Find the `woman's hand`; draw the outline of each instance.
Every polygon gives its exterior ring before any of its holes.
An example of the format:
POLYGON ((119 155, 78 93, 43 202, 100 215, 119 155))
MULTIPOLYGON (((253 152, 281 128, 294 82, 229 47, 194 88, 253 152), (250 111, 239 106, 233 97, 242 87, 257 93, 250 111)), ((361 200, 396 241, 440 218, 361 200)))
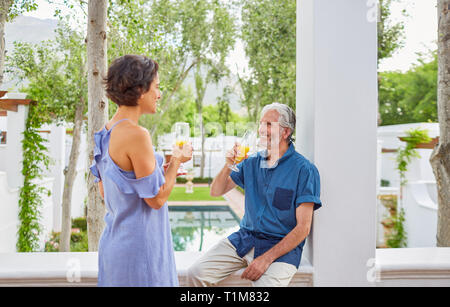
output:
POLYGON ((183 163, 187 162, 192 159, 192 155, 193 151, 192 145, 189 143, 185 143, 182 148, 176 145, 173 146, 173 158, 174 156, 177 160, 178 158, 180 162, 183 163))

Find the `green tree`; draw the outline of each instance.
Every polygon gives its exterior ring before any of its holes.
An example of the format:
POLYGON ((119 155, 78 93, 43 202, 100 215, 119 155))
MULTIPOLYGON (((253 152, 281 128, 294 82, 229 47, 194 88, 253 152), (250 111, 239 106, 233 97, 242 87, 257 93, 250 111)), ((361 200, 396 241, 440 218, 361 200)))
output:
POLYGON ((281 1, 263 0, 242 0, 242 19, 241 35, 245 45, 245 51, 249 61, 249 76, 239 78, 243 94, 243 103, 247 108, 250 116, 253 121, 257 120, 260 110, 263 106, 276 101, 287 104, 295 110, 296 83, 296 0, 281 1))
POLYGON ((209 126, 213 129, 209 129, 205 132, 207 137, 217 136, 220 130, 224 135, 227 132, 226 127, 227 123, 233 123, 238 131, 240 127, 245 127, 245 123, 247 123, 247 117, 241 116, 235 113, 230 110, 228 104, 225 104, 226 108, 227 115, 226 117, 221 114, 221 110, 223 107, 220 103, 213 105, 208 105, 203 108, 203 117, 205 126, 209 126), (210 125, 210 123, 219 124, 220 127, 214 125, 210 125), (217 127, 216 129, 213 128, 217 127))
POLYGON ((379 110, 381 117, 381 125, 388 125, 419 122, 437 122, 437 51, 430 51, 429 55, 419 54, 418 64, 414 65, 411 69, 404 73, 396 71, 379 73, 379 110))
MULTIPOLYGON (((401 2, 399 0, 378 0, 378 6, 379 10, 378 14, 377 35, 378 48, 377 57, 377 66, 384 59, 392 57, 392 55, 404 45, 404 23, 400 21, 394 22, 392 19, 392 4, 401 2)), ((386 125, 386 122, 382 122, 382 118, 391 117, 397 118, 399 114, 404 115, 404 110, 394 102, 389 102, 388 104, 382 105, 379 99, 378 124, 382 124, 386 125), (389 108, 391 108, 392 114, 389 114, 389 108)), ((383 89, 380 83, 381 78, 379 75, 378 82, 378 89, 381 96, 391 89, 386 87, 385 83, 383 89), (382 93, 384 89, 385 93, 382 93)), ((407 16, 407 12, 404 8, 402 11, 403 16, 407 16)))
MULTIPOLYGON (((379 0, 379 10, 378 35, 378 64, 382 60, 386 58, 390 58, 396 51, 404 45, 404 23, 400 21, 394 22, 391 15, 392 13, 392 4, 401 2, 399 0, 379 0)), ((404 8, 402 12, 404 16, 407 16, 406 10, 404 8)))
MULTIPOLYGON (((161 135, 165 133, 170 133, 173 126, 176 122, 185 122, 189 123, 192 128, 194 125, 194 120, 196 112, 195 103, 195 98, 192 89, 189 87, 181 86, 174 95, 172 102, 168 107, 165 117, 167 119, 163 121, 158 125, 155 135, 161 135)), ((150 116, 144 119, 144 120, 148 125, 152 124, 150 116)), ((191 135, 193 138, 193 131, 191 128, 191 135)))
POLYGON ((22 13, 31 11, 37 9, 37 4, 35 0, 0 0, 0 86, 3 82, 3 74, 5 59, 5 26, 6 22, 10 22, 16 17, 22 13))
MULTIPOLYGON (((202 105, 208 83, 217 82, 228 73, 225 63, 225 59, 235 42, 235 22, 229 11, 229 5, 223 1, 215 0, 181 0, 175 1, 155 0, 151 1, 137 0, 133 1, 109 0, 119 5, 110 5, 109 18, 112 26, 111 35, 111 47, 116 49, 114 56, 132 52, 147 53, 161 65, 160 78, 164 94, 159 103, 159 112, 149 118, 142 118, 140 124, 147 127, 154 136, 159 130, 159 126, 167 121, 175 94, 181 87, 188 75, 193 72, 195 83, 195 91, 196 111, 199 121, 199 131, 203 136, 202 105)), ((203 170, 204 160, 200 169, 203 170)))
MULTIPOLYGON (((187 122, 192 128, 197 124, 195 119, 198 119, 195 97, 191 88, 182 86, 176 93, 170 106, 166 113, 167 119, 158 126, 157 135, 161 135, 165 133, 170 133, 173 126, 176 122, 187 122)), ((231 110, 227 101, 221 96, 218 103, 207 105, 203 107, 203 121, 205 126, 211 126, 210 124, 212 123, 220 125, 222 134, 226 132, 226 124, 230 122, 244 126, 247 121, 247 117, 238 115, 231 110), (226 115, 223 114, 225 108, 226 112, 226 115)), ((217 136, 218 130, 209 130, 205 132, 207 137, 213 136, 217 136)), ((194 132, 191 128, 191 137, 194 137, 194 132)))
MULTIPOLYGON (((81 141, 81 133, 87 100, 86 57, 86 52, 83 35, 74 31, 65 23, 60 23, 56 31, 55 41, 47 41, 40 44, 16 43, 13 53, 8 59, 8 69, 18 77, 19 81, 27 80, 28 84, 21 89, 32 99, 37 102, 36 109, 32 114, 39 114, 40 124, 53 122, 62 125, 66 123, 73 123, 73 139, 68 166, 65 172, 62 208, 63 212, 61 241, 60 250, 65 251, 70 251, 70 238, 71 222, 70 218, 72 191, 74 181, 76 177, 76 167, 79 155, 79 149, 81 141)), ((39 129, 40 125, 36 125, 35 129, 39 129)))

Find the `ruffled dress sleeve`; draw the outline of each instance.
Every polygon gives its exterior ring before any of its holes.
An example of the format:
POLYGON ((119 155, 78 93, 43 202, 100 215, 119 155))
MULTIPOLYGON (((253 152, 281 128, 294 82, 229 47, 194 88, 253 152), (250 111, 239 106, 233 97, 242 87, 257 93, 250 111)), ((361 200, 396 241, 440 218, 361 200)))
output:
POLYGON ((107 175, 114 181, 114 182, 122 193, 127 194, 137 194, 141 198, 154 198, 158 194, 161 187, 165 182, 165 178, 161 169, 156 162, 156 166, 152 174, 147 176, 136 179, 130 178, 124 175, 120 170, 116 172, 107 175))

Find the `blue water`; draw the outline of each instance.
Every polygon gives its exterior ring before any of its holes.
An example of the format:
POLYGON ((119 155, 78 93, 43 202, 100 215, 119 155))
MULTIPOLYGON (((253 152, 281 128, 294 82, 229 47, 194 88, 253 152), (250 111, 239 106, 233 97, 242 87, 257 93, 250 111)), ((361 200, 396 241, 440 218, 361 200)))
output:
POLYGON ((169 215, 172 233, 174 247, 175 251, 203 251, 208 249, 221 239, 231 234, 239 229, 239 219, 228 206, 169 206, 169 215))

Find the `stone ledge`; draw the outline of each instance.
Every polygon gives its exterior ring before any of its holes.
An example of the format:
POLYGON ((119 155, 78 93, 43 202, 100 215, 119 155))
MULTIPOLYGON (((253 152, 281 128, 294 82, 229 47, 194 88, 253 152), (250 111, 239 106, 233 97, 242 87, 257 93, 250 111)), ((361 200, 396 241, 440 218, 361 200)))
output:
MULTIPOLYGON (((6 253, 0 254, 0 286, 90 286, 96 286, 98 273, 97 256, 97 252, 90 252, 88 253, 6 253), (78 277, 79 282, 69 282, 68 277, 75 281, 78 277)), ((187 286, 186 277, 187 271, 190 266, 201 254, 201 252, 175 252, 176 263, 180 284, 180 286, 187 286)), ((312 286, 313 278, 313 269, 305 259, 289 286, 312 286)), ((240 276, 243 270, 239 270, 217 285, 221 287, 228 287, 251 286, 250 282, 246 280, 241 280, 240 276)))
POLYGON ((450 286, 450 248, 409 248, 387 249, 376 249, 376 274, 379 285, 398 286, 450 286))

